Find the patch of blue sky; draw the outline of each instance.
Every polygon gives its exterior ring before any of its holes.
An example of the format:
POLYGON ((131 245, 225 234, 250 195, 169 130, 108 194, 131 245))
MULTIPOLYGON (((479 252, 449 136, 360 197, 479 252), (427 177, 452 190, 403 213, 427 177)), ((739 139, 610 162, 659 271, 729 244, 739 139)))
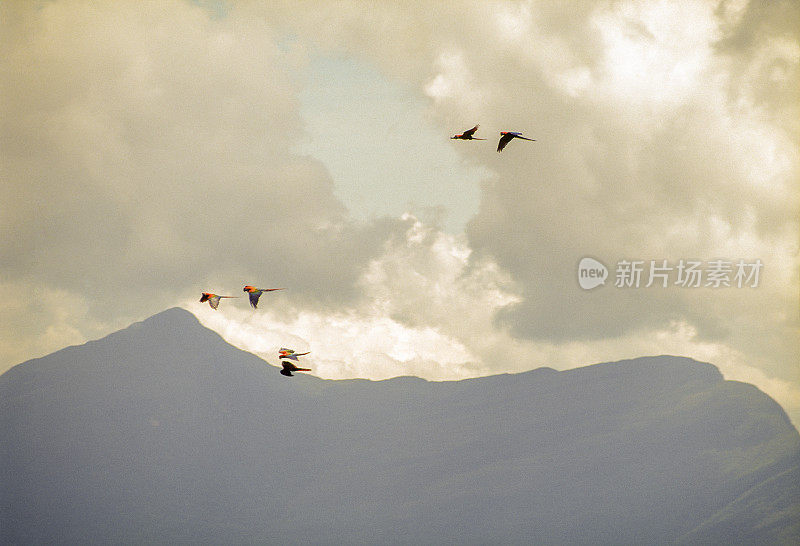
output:
POLYGON ((228 2, 224 0, 189 0, 191 4, 199 6, 207 10, 213 19, 223 19, 227 14, 229 9, 228 2))
POLYGON ((294 151, 315 157, 327 167, 335 183, 335 193, 354 217, 368 218, 387 215, 396 216, 409 212, 423 219, 438 221, 443 229, 453 234, 461 233, 469 220, 479 209, 479 181, 490 173, 467 162, 454 150, 448 134, 439 129, 430 117, 428 104, 424 96, 400 82, 388 79, 375 68, 359 60, 343 57, 320 56, 311 60, 300 101, 308 136, 294 151))

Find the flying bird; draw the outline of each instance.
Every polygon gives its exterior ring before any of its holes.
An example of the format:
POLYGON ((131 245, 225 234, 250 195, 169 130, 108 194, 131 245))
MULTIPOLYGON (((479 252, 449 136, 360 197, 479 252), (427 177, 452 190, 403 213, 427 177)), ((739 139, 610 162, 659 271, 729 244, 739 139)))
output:
POLYGON ((451 139, 474 140, 485 140, 487 139, 473 137, 474 133, 478 130, 479 125, 477 125, 472 128, 463 132, 463 133, 452 136, 451 139))
POLYGON ((249 299, 251 306, 255 309, 257 309, 257 305, 260 297, 263 293, 272 291, 281 290, 284 288, 278 288, 262 289, 247 285, 242 290, 249 293, 249 299))
POLYGON ((278 372, 281 374, 288 377, 292 377, 293 376, 292 372, 303 371, 311 371, 311 369, 304 368, 300 368, 291 362, 286 361, 282 361, 283 368, 278 372))
POLYGON ((535 139, 531 139, 521 136, 523 134, 519 132, 501 131, 501 137, 498 144, 497 152, 501 152, 504 148, 512 139, 517 138, 530 141, 535 141, 535 139))
POLYGON ((300 353, 296 353, 293 349, 281 348, 279 351, 279 359, 290 359, 295 361, 299 361, 298 357, 309 354, 311 352, 300 353))
POLYGON ((218 295, 211 293, 203 292, 200 301, 201 303, 208 301, 212 309, 217 310, 221 298, 238 298, 234 296, 228 296, 218 295))

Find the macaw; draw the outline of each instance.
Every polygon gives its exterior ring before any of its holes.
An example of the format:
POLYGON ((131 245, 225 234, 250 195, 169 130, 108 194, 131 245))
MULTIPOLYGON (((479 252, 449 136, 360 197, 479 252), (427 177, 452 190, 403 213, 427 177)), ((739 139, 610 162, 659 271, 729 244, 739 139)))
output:
POLYGON ((485 140, 487 139, 473 137, 474 133, 478 130, 479 125, 477 125, 471 129, 465 131, 461 134, 457 134, 451 137, 451 139, 474 140, 485 140))
POLYGON ((212 309, 217 310, 221 298, 238 298, 234 296, 226 296, 218 295, 211 293, 203 292, 200 301, 200 303, 208 301, 212 309))
POLYGON ((295 361, 299 361, 298 357, 309 354, 311 352, 300 353, 296 353, 293 349, 281 348, 279 351, 279 359, 290 359, 295 361))
POLYGON ((507 144, 510 141, 515 138, 523 139, 524 140, 535 141, 535 139, 531 139, 521 136, 523 134, 519 132, 500 131, 501 137, 498 144, 497 152, 501 152, 507 144))
POLYGON ((249 293, 249 299, 251 306, 255 309, 257 309, 257 305, 260 297, 262 293, 271 291, 282 290, 283 288, 260 289, 249 285, 247 285, 242 290, 249 293))
POLYGON ((291 377, 293 376, 292 371, 311 371, 311 369, 301 368, 298 367, 292 363, 287 361, 282 361, 283 370, 282 368, 279 373, 285 376, 291 377))

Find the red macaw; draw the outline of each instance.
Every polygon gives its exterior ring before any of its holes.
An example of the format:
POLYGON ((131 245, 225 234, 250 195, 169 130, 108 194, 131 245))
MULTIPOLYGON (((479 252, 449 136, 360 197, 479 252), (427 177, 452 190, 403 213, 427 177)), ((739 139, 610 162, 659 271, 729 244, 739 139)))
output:
POLYGON ((283 368, 278 372, 281 374, 289 377, 293 376, 292 371, 311 371, 311 369, 301 368, 298 367, 292 363, 287 361, 282 361, 283 368))
POLYGON ((497 152, 501 152, 507 144, 510 141, 515 138, 523 139, 524 140, 535 141, 535 139, 532 139, 521 136, 523 134, 519 132, 500 131, 501 137, 498 143, 497 152))
POLYGON ((295 361, 299 361, 298 357, 309 354, 311 352, 300 353, 296 353, 293 349, 281 348, 279 351, 279 359, 290 359, 295 361))
POLYGON ((451 139, 474 140, 485 140, 487 139, 473 137, 474 133, 478 130, 479 125, 475 125, 472 129, 467 130, 460 134, 457 134, 451 137, 451 139))
POLYGON ((228 296, 218 295, 211 293, 203 292, 200 301, 200 303, 208 301, 212 309, 217 310, 221 298, 238 298, 233 296, 228 296))
POLYGON ((256 309, 260 297, 262 293, 271 291, 282 290, 283 288, 260 289, 249 285, 247 285, 242 290, 249 293, 249 300, 252 307, 256 309))

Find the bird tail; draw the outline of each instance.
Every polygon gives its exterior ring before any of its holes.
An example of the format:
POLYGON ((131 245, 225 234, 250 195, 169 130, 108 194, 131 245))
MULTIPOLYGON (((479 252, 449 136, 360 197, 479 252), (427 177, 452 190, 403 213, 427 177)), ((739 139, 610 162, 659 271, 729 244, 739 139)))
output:
POLYGON ((293 371, 312 371, 311 369, 303 368, 297 368, 293 371))

